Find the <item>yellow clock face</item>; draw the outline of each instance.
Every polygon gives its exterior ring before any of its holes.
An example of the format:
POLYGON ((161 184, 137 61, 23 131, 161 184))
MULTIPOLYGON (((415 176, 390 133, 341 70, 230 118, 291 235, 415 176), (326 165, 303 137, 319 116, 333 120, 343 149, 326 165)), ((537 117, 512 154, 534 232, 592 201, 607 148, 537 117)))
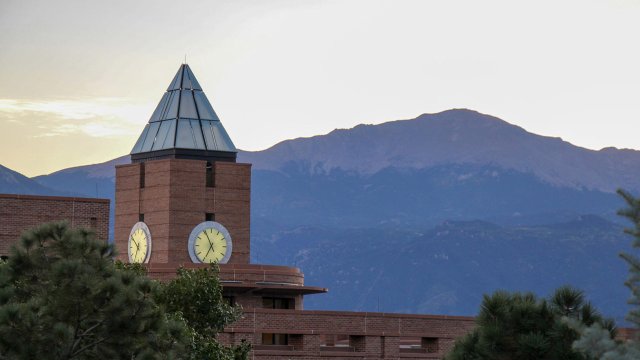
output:
POLYGON ((215 228, 209 227, 201 231, 197 236, 194 243, 194 252, 199 260, 203 263, 218 263, 224 258, 228 250, 227 240, 222 232, 215 228))
POLYGON ((213 221, 206 221, 196 226, 192 231, 189 237, 188 249, 191 260, 195 263, 218 263, 223 264, 228 262, 232 253, 232 242, 231 237, 227 229, 220 223, 213 221))
POLYGON ((129 260, 133 263, 143 263, 147 262, 150 254, 151 242, 149 231, 145 223, 139 222, 133 227, 129 237, 128 248, 129 260))

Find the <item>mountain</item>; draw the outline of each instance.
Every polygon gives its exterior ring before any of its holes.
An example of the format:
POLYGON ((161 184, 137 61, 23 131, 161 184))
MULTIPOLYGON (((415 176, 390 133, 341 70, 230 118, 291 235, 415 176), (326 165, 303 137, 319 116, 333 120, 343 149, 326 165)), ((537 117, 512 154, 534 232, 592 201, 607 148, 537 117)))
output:
MULTIPOLYGON (((626 311, 627 290, 622 284, 626 276, 626 267, 617 254, 631 242, 623 233, 616 211, 625 205, 613 191, 619 187, 640 192, 640 151, 608 148, 597 151, 577 147, 560 139, 536 135, 494 117, 467 110, 451 110, 436 114, 425 114, 413 119, 332 131, 325 135, 285 141, 263 151, 238 153, 238 161, 252 163, 252 262, 300 266, 306 275, 306 284, 330 287, 330 294, 308 297, 306 308, 317 308, 463 314, 475 314, 483 294, 499 288, 510 290, 531 290, 543 296, 565 283, 581 287, 605 314, 621 319, 626 311)), ((127 156, 105 163, 68 169, 34 179, 55 191, 114 198, 114 165, 130 162, 127 156)))
POLYGON ((453 315, 472 315, 477 313, 483 294, 502 289, 513 291, 532 291, 544 297, 560 286, 570 284, 583 290, 598 309, 622 323, 627 310, 626 301, 630 292, 622 285, 628 270, 626 265, 617 254, 628 249, 630 240, 620 226, 594 216, 581 216, 566 222, 541 226, 505 227, 480 221, 445 222, 433 228, 420 231, 387 228, 341 229, 314 227, 303 227, 255 235, 253 252, 261 262, 299 266, 304 271, 306 284, 326 286, 330 289, 328 294, 310 296, 305 299, 306 309, 349 309, 361 311, 382 311, 430 313, 453 315))
POLYGON ((334 169, 326 173, 322 172, 311 173, 299 167, 285 166, 277 171, 253 170, 252 215, 254 221, 258 219, 289 226, 312 226, 319 225, 345 228, 377 226, 419 228, 434 226, 446 220, 462 220, 477 219, 505 225, 516 224, 540 224, 558 222, 584 214, 596 214, 611 220, 616 220, 616 212, 623 204, 617 195, 600 191, 556 186, 543 181, 531 174, 489 165, 446 164, 423 169, 389 167, 370 175, 334 169))
POLYGON ((0 193, 11 194, 49 195, 67 195, 67 193, 63 191, 58 191, 44 186, 36 181, 6 167, 0 165, 0 193))
POLYGON ((434 114, 424 114, 412 120, 393 121, 377 125, 359 125, 351 129, 335 130, 325 135, 284 141, 266 150, 257 152, 242 152, 239 156, 240 161, 253 163, 256 170, 279 170, 293 163, 303 166, 308 172, 328 172, 335 169, 362 174, 374 174, 388 167, 422 169, 445 164, 489 165, 535 175, 539 179, 552 185, 609 192, 613 192, 619 187, 640 191, 640 152, 635 150, 608 148, 596 151, 575 146, 558 138, 535 135, 495 117, 464 109, 457 109, 434 114))
POLYGON ((76 167, 65 169, 46 175, 37 176, 33 178, 36 182, 45 186, 63 191, 80 194, 87 196, 113 199, 115 194, 115 165, 130 163, 129 156, 124 156, 102 163, 76 167))

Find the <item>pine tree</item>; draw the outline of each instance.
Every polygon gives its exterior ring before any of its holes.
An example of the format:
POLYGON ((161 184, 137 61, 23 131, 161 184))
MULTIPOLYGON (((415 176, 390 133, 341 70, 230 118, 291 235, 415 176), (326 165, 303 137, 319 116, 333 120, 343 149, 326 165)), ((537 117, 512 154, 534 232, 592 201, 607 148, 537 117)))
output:
POLYGON ((480 312, 476 319, 477 326, 472 333, 457 341, 446 359, 451 360, 488 359, 547 359, 580 360, 589 358, 572 349, 572 344, 579 334, 564 323, 563 318, 570 318, 577 322, 589 325, 597 323, 606 324, 590 303, 586 302, 581 291, 566 286, 557 289, 549 299, 538 299, 533 293, 511 293, 500 291, 484 296, 480 312))
POLYGON ((0 268, 0 355, 9 358, 48 358, 53 359, 90 358, 123 358, 137 355, 172 358, 180 348, 180 343, 186 343, 186 331, 180 324, 169 321, 153 299, 155 283, 144 277, 136 276, 131 272, 117 271, 111 259, 113 252, 112 246, 95 239, 94 234, 85 230, 70 230, 65 223, 54 223, 41 226, 23 235, 18 245, 14 247, 7 263, 0 268))
POLYGON ((242 346, 231 348, 220 345, 215 340, 215 333, 239 317, 239 310, 223 303, 221 289, 215 270, 190 271, 181 270, 175 280, 165 284, 149 279, 143 266, 113 262, 114 248, 103 241, 98 241, 92 232, 80 229, 72 230, 64 222, 43 225, 23 235, 7 260, 0 262, 0 359, 193 359, 214 358, 223 360, 246 359, 250 347, 242 346), (197 312, 207 325, 188 306, 198 306, 197 312), (198 297, 197 302, 189 303, 189 297, 198 297))

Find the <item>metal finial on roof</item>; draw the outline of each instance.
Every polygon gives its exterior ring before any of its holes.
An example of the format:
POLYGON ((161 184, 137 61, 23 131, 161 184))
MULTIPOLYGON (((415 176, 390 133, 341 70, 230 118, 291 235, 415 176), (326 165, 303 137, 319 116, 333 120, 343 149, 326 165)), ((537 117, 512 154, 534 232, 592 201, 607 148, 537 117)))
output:
POLYGON ((181 65, 132 150, 131 155, 174 149, 201 150, 207 152, 216 152, 237 153, 237 150, 224 128, 189 66, 185 63, 181 65))

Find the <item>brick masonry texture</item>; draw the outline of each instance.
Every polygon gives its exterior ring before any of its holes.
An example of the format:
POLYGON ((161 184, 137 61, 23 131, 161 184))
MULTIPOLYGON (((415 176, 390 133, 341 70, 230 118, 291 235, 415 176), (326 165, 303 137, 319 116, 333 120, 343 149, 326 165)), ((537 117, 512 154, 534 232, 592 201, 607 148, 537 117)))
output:
POLYGON ((206 187, 206 160, 162 159, 116 167, 115 242, 120 252, 119 258, 126 261, 128 238, 132 227, 139 219, 140 214, 144 214, 144 221, 149 228, 152 239, 152 247, 150 263, 180 264, 191 263, 188 251, 188 238, 194 227, 204 221, 207 213, 213 214, 216 222, 220 223, 228 229, 233 243, 233 251, 229 263, 248 263, 250 254, 250 205, 251 165, 226 162, 213 162, 213 187, 206 187))
POLYGON ((46 222, 61 221, 67 221, 71 226, 76 228, 81 227, 93 229, 98 239, 107 241, 109 236, 109 211, 110 201, 106 199, 65 197, 2 194, 1 194, 0 195, 0 255, 4 256, 8 255, 10 248, 19 238, 22 232, 46 222))
POLYGON ((468 333, 475 325, 474 318, 468 317, 347 312, 333 311, 314 311, 280 310, 255 308, 246 310, 242 319, 227 328, 220 336, 220 341, 226 344, 236 343, 235 334, 254 334, 248 338, 255 346, 253 353, 254 359, 318 359, 327 357, 357 359, 391 359, 404 358, 427 359, 441 359, 453 345, 455 339, 468 333), (263 333, 289 334, 289 341, 286 347, 265 345, 261 343, 263 333), (349 347, 323 346, 319 339, 328 335, 342 335, 349 338, 349 347), (419 338, 420 347, 411 349, 400 347, 402 340, 408 338, 419 338))

